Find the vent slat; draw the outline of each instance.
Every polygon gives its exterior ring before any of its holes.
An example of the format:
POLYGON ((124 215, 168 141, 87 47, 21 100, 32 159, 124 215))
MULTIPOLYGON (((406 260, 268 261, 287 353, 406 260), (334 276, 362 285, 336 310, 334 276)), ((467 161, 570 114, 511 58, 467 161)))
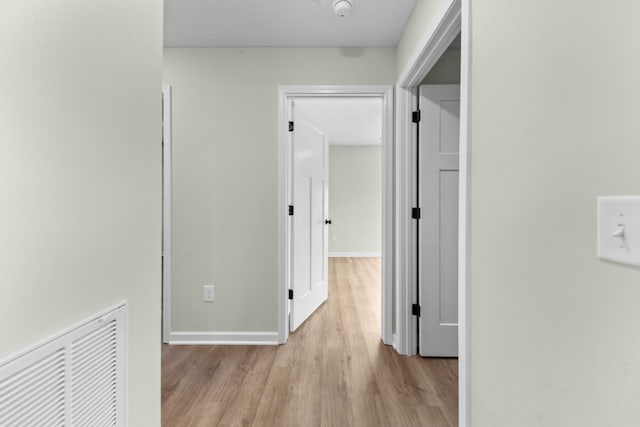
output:
POLYGON ((104 361, 112 359, 115 355, 115 342, 113 342, 111 346, 105 346, 101 348, 96 348, 94 352, 81 359, 73 357, 71 364, 74 372, 84 372, 91 369, 92 366, 97 363, 107 363, 104 361))
POLYGON ((94 389, 97 383, 105 383, 109 377, 115 377, 108 382, 112 382, 115 381, 116 369, 116 362, 114 359, 110 365, 103 367, 93 375, 88 375, 80 380, 74 379, 72 383, 72 392, 74 396, 82 396, 87 394, 92 389, 94 389))
POLYGON ((94 364, 99 363, 105 363, 112 359, 116 356, 115 351, 113 347, 106 347, 99 352, 95 353, 92 358, 88 358, 83 360, 76 360, 72 361, 72 365, 74 372, 83 372, 89 370, 94 364))
POLYGON ((74 415, 78 412, 82 410, 82 408, 90 407, 96 403, 94 402, 99 402, 105 399, 115 388, 115 374, 103 381, 94 389, 89 393, 82 395, 74 395, 74 402, 75 402, 73 410, 74 415))
POLYGON ((85 370, 90 369, 92 364, 114 357, 115 349, 115 342, 112 342, 110 346, 99 347, 83 358, 77 358, 72 356, 72 361, 71 363, 75 373, 78 370, 85 370))
POLYGON ((28 389, 30 385, 41 383, 43 379, 59 375, 64 376, 65 370, 64 361, 62 360, 57 363, 45 365, 40 371, 35 371, 24 377, 18 377, 10 385, 0 384, 4 391, 0 397, 0 404, 10 399, 17 394, 21 393, 23 390, 28 389))
POLYGON ((107 335, 111 333, 115 333, 116 326, 114 321, 102 326, 86 336, 78 339, 71 345, 75 348, 80 347, 80 348, 85 347, 90 348, 94 346, 96 341, 103 339, 107 335))
POLYGON ((106 379, 95 388, 89 393, 81 395, 74 395, 74 414, 79 411, 84 407, 90 406, 96 402, 104 399, 109 393, 115 389, 115 374, 110 377, 106 379))
POLYGON ((43 425, 39 420, 46 421, 44 425, 51 425, 56 416, 64 418, 65 378, 64 351, 60 350, 28 366, 22 370, 12 375, 0 383, 0 387, 4 390, 0 404, 0 425, 4 426, 25 425, 43 425))
POLYGON ((115 423, 116 417, 117 415, 115 411, 111 411, 109 412, 105 412, 100 416, 96 418, 96 426, 99 427, 112 427, 116 425, 115 423))
POLYGON ((62 419, 64 422, 65 414, 65 408, 64 403, 62 400, 58 405, 49 407, 44 409, 39 412, 16 413, 10 418, 0 420, 2 426, 25 426, 56 425, 56 420, 62 419))
POLYGON ((101 340, 96 336, 86 343, 98 344, 105 349, 85 349, 82 353, 82 358, 73 357, 74 375, 72 383, 72 389, 74 404, 72 411, 73 420, 76 425, 86 425, 90 419, 96 425, 101 425, 96 422, 97 418, 116 417, 115 405, 116 375, 117 374, 115 345, 115 334, 110 335, 101 340))
POLYGON ((117 354, 116 350, 117 342, 115 323, 110 323, 95 331, 89 336, 77 341, 73 344, 72 361, 73 370, 72 387, 73 402, 72 413, 74 424, 79 426, 86 425, 91 421, 91 425, 102 426, 104 420, 116 419, 116 392, 117 354))
POLYGON ((22 394, 19 399, 16 399, 9 402, 0 409, 0 419, 9 418, 19 416, 27 416, 27 414, 39 411, 44 406, 40 402, 53 399, 64 401, 65 393, 65 388, 64 377, 57 383, 46 384, 44 387, 35 389, 31 394, 22 394))
POLYGON ((111 414, 115 414, 116 412, 115 407, 112 402, 115 398, 115 392, 113 392, 106 398, 91 405, 87 405, 81 410, 83 411, 76 416, 73 416, 74 424, 80 426, 87 425, 88 420, 94 420, 99 417, 104 413, 111 414))
POLYGON ((117 358, 115 351, 110 349, 107 353, 101 355, 97 355, 95 359, 86 362, 80 365, 72 365, 74 372, 74 377, 76 380, 80 380, 88 376, 92 376, 100 370, 105 367, 109 366, 115 362, 117 358))
POLYGON ((94 328, 85 335, 74 340, 75 343, 80 343, 88 341, 92 339, 103 330, 114 327, 116 323, 116 319, 112 319, 108 321, 109 322, 96 324, 94 328))
POLYGON ((46 400, 38 403, 38 410, 34 411, 24 412, 15 416, 13 420, 7 420, 6 425, 4 422, 0 425, 15 426, 42 426, 59 425, 60 422, 64 423, 65 415, 64 393, 60 396, 53 396, 46 400))
POLYGON ((37 362, 32 364, 20 371, 8 377, 4 380, 0 381, 0 393, 0 402, 5 396, 13 393, 14 387, 18 387, 17 384, 26 382, 30 379, 39 376, 41 371, 46 371, 51 369, 56 365, 64 364, 64 350, 61 349, 49 356, 37 362))
POLYGON ((111 347, 117 338, 115 328, 111 328, 105 331, 101 330, 101 333, 97 335, 90 341, 80 343, 78 342, 74 343, 72 347, 72 351, 74 359, 83 359, 90 356, 91 353, 94 353, 97 348, 111 347))
POLYGON ((125 379, 117 377, 125 373, 124 335, 126 324, 126 306, 120 305, 107 314, 99 314, 76 327, 35 345, 24 351, 0 361, 0 427, 80 427, 123 426, 126 422, 125 415, 125 379))
POLYGON ((42 378, 33 378, 33 382, 25 382, 20 384, 4 396, 0 402, 0 412, 5 408, 13 406, 18 402, 23 402, 31 394, 40 394, 60 383, 64 385, 65 367, 61 366, 52 371, 48 372, 44 371, 42 378), (36 385, 34 388, 34 382, 36 385))
POLYGON ((116 412, 102 412, 101 414, 95 415, 94 420, 94 427, 110 427, 115 426, 116 412))
POLYGON ((106 323, 103 323, 96 327, 91 331, 87 334, 83 336, 76 339, 74 343, 81 343, 89 341, 97 335, 101 334, 104 329, 114 328, 116 324, 116 320, 112 319, 106 323))
POLYGON ((57 412, 64 415, 65 406, 64 403, 64 382, 57 389, 51 390, 49 394, 30 395, 31 399, 24 401, 13 407, 9 407, 8 410, 0 415, 0 425, 4 426, 23 425, 30 425, 29 420, 38 417, 42 417, 52 412, 57 412))
POLYGON ((76 353, 72 353, 72 364, 75 373, 78 370, 85 370, 90 369, 93 364, 113 357, 116 350, 116 340, 112 340, 105 345, 98 346, 88 350, 82 357, 77 357, 76 353))

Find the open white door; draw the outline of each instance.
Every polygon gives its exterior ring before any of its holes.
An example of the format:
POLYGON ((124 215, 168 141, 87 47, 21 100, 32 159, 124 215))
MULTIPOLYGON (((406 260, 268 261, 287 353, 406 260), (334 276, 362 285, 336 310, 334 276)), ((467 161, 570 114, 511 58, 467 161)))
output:
POLYGON ((419 204, 421 211, 419 226, 419 301, 421 310, 419 324, 419 352, 421 356, 438 357, 458 357, 458 222, 460 85, 425 85, 420 87, 419 166, 419 204))
POLYGON ((327 137, 308 123, 301 120, 296 122, 292 136, 293 170, 292 176, 293 196, 292 264, 293 271, 291 285, 293 293, 290 310, 290 330, 295 331, 328 297, 328 235, 326 222, 328 213, 328 144, 327 137))

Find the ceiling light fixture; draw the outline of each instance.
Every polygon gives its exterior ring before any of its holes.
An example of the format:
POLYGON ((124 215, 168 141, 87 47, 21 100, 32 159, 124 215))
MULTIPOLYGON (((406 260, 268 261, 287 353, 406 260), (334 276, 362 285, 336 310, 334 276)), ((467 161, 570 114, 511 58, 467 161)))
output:
POLYGON ((333 10, 336 15, 342 18, 348 16, 353 6, 352 0, 333 0, 333 10))

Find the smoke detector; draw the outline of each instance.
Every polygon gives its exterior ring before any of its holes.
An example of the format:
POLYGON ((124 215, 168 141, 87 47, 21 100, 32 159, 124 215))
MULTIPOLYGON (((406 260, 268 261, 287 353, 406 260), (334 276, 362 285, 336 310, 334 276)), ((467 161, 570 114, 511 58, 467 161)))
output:
POLYGON ((353 6, 352 0, 333 0, 333 10, 335 15, 339 17, 343 18, 349 15, 353 6))

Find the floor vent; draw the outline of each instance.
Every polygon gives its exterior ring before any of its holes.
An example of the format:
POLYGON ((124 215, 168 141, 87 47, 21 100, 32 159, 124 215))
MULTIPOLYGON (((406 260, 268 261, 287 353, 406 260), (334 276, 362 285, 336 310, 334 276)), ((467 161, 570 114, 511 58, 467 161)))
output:
POLYGON ((78 325, 19 353, 0 361, 0 426, 126 426, 125 405, 125 342, 126 306, 122 304, 107 312, 101 313, 78 325))

